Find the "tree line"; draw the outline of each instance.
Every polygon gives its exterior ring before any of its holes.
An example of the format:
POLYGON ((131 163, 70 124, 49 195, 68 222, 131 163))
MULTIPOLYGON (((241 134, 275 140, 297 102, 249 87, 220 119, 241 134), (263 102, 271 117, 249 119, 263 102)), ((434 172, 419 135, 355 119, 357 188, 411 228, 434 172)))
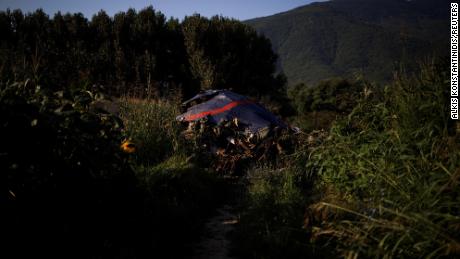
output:
POLYGON ((280 94, 285 92, 286 78, 282 75, 276 75, 275 70, 276 55, 272 50, 270 41, 250 27, 236 20, 218 16, 208 18, 195 14, 184 18, 181 22, 174 18, 167 19, 162 13, 150 6, 139 11, 132 9, 117 13, 112 17, 102 10, 96 14, 89 20, 80 13, 57 13, 51 18, 41 9, 26 14, 19 10, 0 11, 0 80, 6 82, 31 80, 52 90, 59 90, 65 87, 78 88, 87 85, 101 85, 109 94, 118 95, 134 93, 144 96, 161 97, 173 90, 180 90, 186 98, 200 90, 230 88, 238 92, 255 96, 280 94))

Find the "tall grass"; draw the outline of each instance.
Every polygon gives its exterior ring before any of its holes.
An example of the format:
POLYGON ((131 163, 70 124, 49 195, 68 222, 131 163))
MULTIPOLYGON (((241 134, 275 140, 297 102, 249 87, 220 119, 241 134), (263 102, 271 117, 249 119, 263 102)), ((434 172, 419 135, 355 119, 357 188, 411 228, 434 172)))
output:
POLYGON ((123 120, 125 128, 125 135, 133 141, 136 146, 137 151, 135 154, 136 162, 145 165, 153 165, 162 161, 174 154, 180 152, 179 148, 181 139, 179 135, 181 128, 175 118, 179 113, 179 109, 178 105, 172 101, 162 100, 147 100, 124 98, 121 101, 121 117, 123 120))
POLYGON ((307 199, 303 189, 298 184, 298 179, 295 172, 267 166, 261 166, 250 169, 247 173, 247 192, 242 202, 240 210, 241 211, 240 222, 234 237, 235 242, 234 253, 243 258, 298 258, 309 255, 310 248, 308 244, 308 237, 306 232, 302 229, 303 219, 303 213, 307 199))
POLYGON ((442 67, 432 63, 423 66, 421 74, 416 77, 399 76, 392 84, 385 88, 385 92, 380 99, 364 99, 346 119, 339 122, 331 129, 329 141, 312 153, 307 164, 307 170, 316 174, 319 178, 316 182, 316 192, 322 194, 320 199, 308 208, 307 226, 311 232, 313 240, 325 244, 334 244, 336 251, 343 256, 353 258, 359 256, 383 258, 402 257, 434 257, 459 255, 460 251, 460 190, 459 186, 460 168, 459 138, 450 127, 448 107, 448 75, 442 67))
POLYGON ((192 147, 180 136, 181 126, 174 118, 179 114, 178 103, 171 100, 142 100, 125 98, 122 102, 121 113, 125 128, 125 136, 136 144, 131 163, 138 181, 138 188, 143 194, 144 211, 149 223, 146 227, 152 229, 151 242, 156 255, 162 258, 180 258, 193 253, 189 245, 197 240, 205 220, 214 210, 226 195, 227 185, 212 170, 201 166, 191 158, 192 147))
POLYGON ((449 120, 449 81, 446 67, 435 63, 422 64, 421 74, 412 76, 397 74, 393 83, 383 88, 366 89, 357 105, 348 116, 334 123, 328 137, 311 146, 306 139, 295 155, 284 158, 287 166, 281 169, 257 168, 250 179, 246 201, 242 210, 240 226, 237 230, 240 254, 252 258, 297 258, 306 257, 385 258, 460 257, 460 160, 459 133, 454 122, 449 120))

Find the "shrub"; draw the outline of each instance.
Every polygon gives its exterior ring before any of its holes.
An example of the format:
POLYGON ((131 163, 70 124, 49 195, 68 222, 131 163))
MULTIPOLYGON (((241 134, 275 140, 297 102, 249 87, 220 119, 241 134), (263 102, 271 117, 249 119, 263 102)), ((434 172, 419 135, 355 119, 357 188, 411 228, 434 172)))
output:
POLYGON ((448 75, 442 67, 434 63, 423 66, 422 73, 419 78, 402 76, 388 86, 381 100, 366 99, 359 103, 350 115, 333 126, 329 141, 312 153, 308 165, 308 171, 318 175, 319 179, 316 183, 316 192, 322 194, 320 199, 309 207, 307 222, 313 240, 320 244, 334 244, 336 252, 346 257, 354 257, 359 256, 384 258, 395 257, 427 257, 454 256, 459 254, 458 215, 460 206, 458 182, 460 155, 458 151, 458 136, 449 136, 448 109, 448 75))
POLYGON ((178 107, 173 100, 147 100, 125 99, 122 103, 122 116, 125 126, 124 134, 136 144, 136 150, 133 154, 132 164, 138 183, 137 189, 143 194, 142 199, 144 210, 145 228, 151 231, 148 237, 150 243, 148 247, 154 254, 170 258, 180 258, 193 253, 190 248, 190 244, 196 241, 205 221, 220 203, 226 198, 228 186, 212 169, 203 166, 207 162, 199 161, 199 156, 193 153, 198 150, 193 144, 186 142, 180 134, 182 127, 174 118, 179 114, 178 107))
POLYGON ((295 107, 299 114, 303 114, 307 112, 326 110, 341 112, 350 112, 354 106, 361 92, 364 88, 365 83, 360 81, 352 82, 339 78, 334 78, 332 79, 324 80, 314 87, 309 87, 304 84, 299 84, 288 89, 288 95, 293 102, 295 107))
POLYGON ((123 118, 128 122, 123 132, 122 121, 115 116, 95 108, 94 102, 103 97, 95 91, 81 90, 57 92, 47 92, 40 87, 25 83, 1 85, 0 98, 1 133, 6 137, 0 149, 0 168, 7 180, 2 187, 1 199, 7 217, 2 226, 9 238, 7 244, 9 249, 1 252, 9 257, 25 257, 29 252, 35 255, 67 257, 147 257, 162 256, 179 257, 192 253, 186 248, 198 235, 204 221, 226 194, 226 186, 223 181, 210 171, 193 164, 186 156, 185 147, 179 144, 179 130, 174 119, 175 106, 167 102, 131 102, 129 107, 123 107, 123 118), (130 132, 138 145, 137 151, 129 155, 121 151, 120 144, 130 132))
POLYGON ((310 250, 308 243, 307 235, 302 228, 304 207, 307 201, 304 190, 299 185, 299 175, 293 171, 281 170, 273 168, 261 167, 257 167, 248 171, 248 190, 243 201, 240 218, 240 223, 233 238, 235 242, 234 254, 235 253, 244 258, 297 258, 308 255, 310 250))
POLYGON ((297 112, 297 115, 294 119, 293 123, 299 126, 305 130, 321 129, 323 128, 328 129, 337 117, 342 117, 347 114, 350 113, 363 93, 363 91, 369 87, 365 81, 359 80, 353 82, 339 78, 334 78, 321 81, 317 86, 310 87, 302 83, 294 86, 288 89, 288 95, 292 102, 293 106, 297 112))
POLYGON ((174 258, 181 257, 192 254, 192 252, 189 245, 197 241, 206 220, 222 202, 226 196, 227 188, 226 184, 222 179, 217 177, 212 171, 205 170, 189 163, 183 155, 175 155, 171 157, 155 166, 145 167, 138 167, 136 173, 140 182, 140 188, 146 193, 145 206, 147 210, 154 233, 152 233, 154 247, 156 254, 174 258))
MULTIPOLYGON (((90 110, 90 103, 102 96, 94 92, 82 90, 76 91, 47 92, 40 87, 25 82, 1 85, 0 96, 0 116, 2 120, 0 131, 4 137, 0 150, 0 169, 6 180, 2 185, 2 203, 7 217, 5 230, 8 235, 9 251, 14 251, 14 256, 21 257, 21 253, 32 252, 47 255, 73 251, 83 256, 93 255, 115 250, 110 246, 125 239, 124 235, 131 235, 134 227, 135 203, 135 179, 128 165, 126 156, 120 151, 121 133, 121 121, 112 115, 90 110)), ((127 246, 119 245, 118 249, 127 246)))

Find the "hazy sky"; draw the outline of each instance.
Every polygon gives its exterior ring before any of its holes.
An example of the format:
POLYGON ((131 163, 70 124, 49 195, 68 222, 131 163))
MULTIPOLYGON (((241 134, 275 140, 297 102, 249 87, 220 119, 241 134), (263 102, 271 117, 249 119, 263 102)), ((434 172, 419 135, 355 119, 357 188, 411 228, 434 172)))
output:
POLYGON ((67 12, 80 12, 89 18, 103 8, 110 16, 119 11, 125 11, 131 7, 139 10, 147 6, 152 5, 155 9, 160 11, 168 17, 172 16, 181 19, 186 15, 190 15, 196 12, 206 16, 211 16, 216 14, 236 18, 242 20, 269 15, 285 11, 303 5, 313 2, 323 1, 321 0, 130 0, 111 0, 13 0, 0 0, 0 10, 13 9, 20 9, 26 12, 41 8, 51 16, 59 10, 64 13, 67 12))

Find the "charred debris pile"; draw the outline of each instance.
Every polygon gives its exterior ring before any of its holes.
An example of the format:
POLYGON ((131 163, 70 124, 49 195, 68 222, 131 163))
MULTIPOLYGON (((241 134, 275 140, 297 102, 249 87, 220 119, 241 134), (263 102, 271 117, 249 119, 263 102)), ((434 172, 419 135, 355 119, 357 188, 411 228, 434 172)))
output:
POLYGON ((281 155, 292 153, 301 134, 300 130, 289 126, 257 102, 248 97, 240 95, 228 90, 208 90, 197 95, 191 99, 183 103, 184 113, 176 117, 177 120, 183 122, 186 128, 182 133, 187 140, 193 143, 200 153, 207 154, 214 164, 212 165, 216 171, 230 175, 236 175, 241 174, 243 169, 252 162, 277 162, 281 155))

